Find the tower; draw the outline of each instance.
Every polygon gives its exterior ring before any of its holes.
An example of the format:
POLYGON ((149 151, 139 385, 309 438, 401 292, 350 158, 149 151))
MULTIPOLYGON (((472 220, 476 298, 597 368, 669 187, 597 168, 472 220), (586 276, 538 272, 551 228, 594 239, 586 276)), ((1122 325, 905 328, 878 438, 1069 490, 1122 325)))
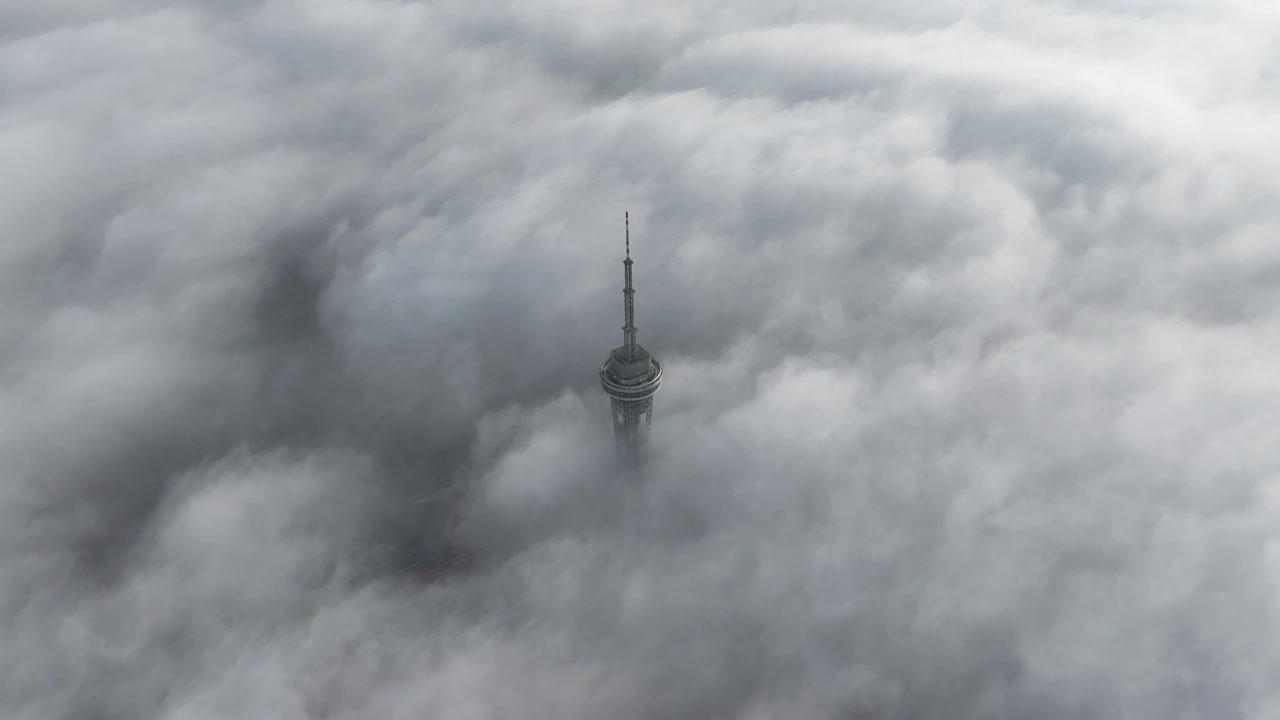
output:
POLYGON ((626 255, 624 261, 624 309, 623 344, 611 351, 608 358, 600 367, 600 379, 602 387, 611 399, 612 418, 617 456, 620 464, 629 470, 638 467, 642 459, 645 442, 652 419, 653 398, 660 385, 662 377, 662 365, 637 343, 634 319, 634 290, 632 282, 632 262, 629 252, 629 212, 625 216, 626 230, 626 255))

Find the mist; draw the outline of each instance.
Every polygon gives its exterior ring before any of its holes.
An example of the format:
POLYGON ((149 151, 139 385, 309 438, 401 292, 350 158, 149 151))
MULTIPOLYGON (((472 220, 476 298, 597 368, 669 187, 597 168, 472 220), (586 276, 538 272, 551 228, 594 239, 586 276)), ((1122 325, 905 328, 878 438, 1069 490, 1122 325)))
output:
POLYGON ((1280 203, 1280 12, 1257 2, 1044 0, 680 3, 339 0, 57 0, 0 8, 0 717, 16 720, 169 718, 1280 718, 1280 373, 1280 203), (665 366, 643 473, 619 474, 598 365, 621 340, 623 211, 630 211, 639 339, 665 366))

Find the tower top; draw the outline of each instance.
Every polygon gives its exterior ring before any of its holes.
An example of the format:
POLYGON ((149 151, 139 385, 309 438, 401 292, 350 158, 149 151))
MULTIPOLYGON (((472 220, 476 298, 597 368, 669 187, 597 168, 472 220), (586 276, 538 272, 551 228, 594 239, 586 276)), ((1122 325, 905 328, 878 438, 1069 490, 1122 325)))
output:
POLYGON ((635 470, 639 465, 653 411, 653 398, 662 381, 662 364, 637 343, 634 310, 633 262, 630 256, 629 211, 624 211, 624 308, 625 318, 623 344, 611 351, 599 371, 601 386, 611 399, 611 410, 616 447, 619 459, 628 472, 635 470))

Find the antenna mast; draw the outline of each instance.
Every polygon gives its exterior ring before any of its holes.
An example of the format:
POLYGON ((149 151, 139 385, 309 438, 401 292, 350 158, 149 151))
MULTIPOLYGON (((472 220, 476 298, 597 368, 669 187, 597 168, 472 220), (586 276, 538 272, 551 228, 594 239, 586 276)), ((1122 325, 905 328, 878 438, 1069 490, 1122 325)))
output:
POLYGON ((636 357, 636 328, 634 324, 634 291, 632 279, 632 261, 629 254, 629 211, 624 213, 626 242, 626 256, 623 262, 625 270, 624 303, 625 308, 624 345, 627 361, 634 361, 636 357))

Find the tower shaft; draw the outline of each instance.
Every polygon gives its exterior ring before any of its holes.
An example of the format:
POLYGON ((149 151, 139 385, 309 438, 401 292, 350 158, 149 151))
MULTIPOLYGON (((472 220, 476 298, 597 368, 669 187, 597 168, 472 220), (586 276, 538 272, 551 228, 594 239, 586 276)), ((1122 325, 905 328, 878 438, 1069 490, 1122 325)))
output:
POLYGON ((650 397, 643 400, 629 403, 615 398, 611 399, 614 422, 615 450, 618 461, 622 466, 631 468, 638 467, 642 460, 648 429, 652 420, 653 406, 653 399, 650 397))

